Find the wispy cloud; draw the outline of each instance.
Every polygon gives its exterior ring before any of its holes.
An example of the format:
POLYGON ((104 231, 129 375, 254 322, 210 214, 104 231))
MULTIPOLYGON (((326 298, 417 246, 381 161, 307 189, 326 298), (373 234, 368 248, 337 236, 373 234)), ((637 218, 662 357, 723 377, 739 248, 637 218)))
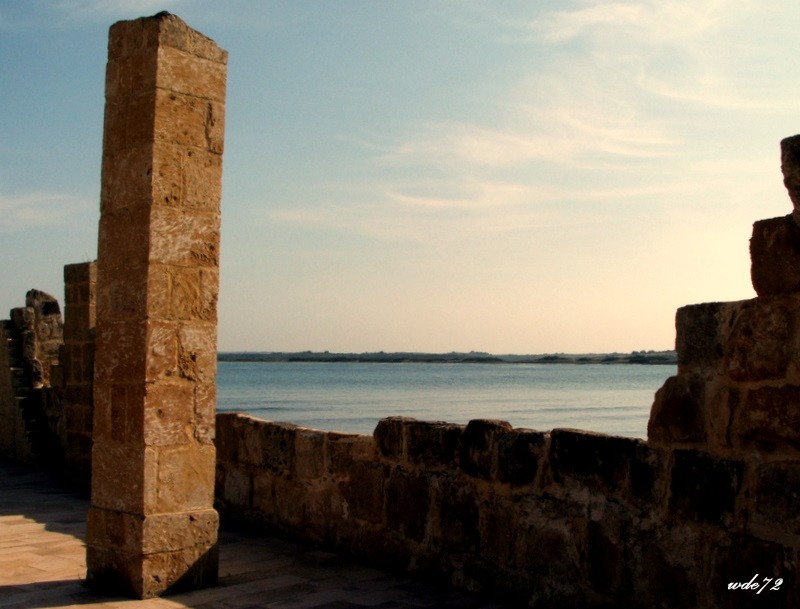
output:
POLYGON ((67 217, 87 207, 89 202, 78 197, 67 195, 42 192, 31 192, 18 195, 8 195, 0 194, 0 230, 6 231, 53 225, 60 223, 67 217))
POLYGON ((753 17, 753 3, 725 0, 660 2, 648 0, 639 2, 573 2, 571 8, 539 12, 533 20, 494 19, 503 26, 496 39, 519 44, 517 69, 490 100, 460 120, 409 122, 393 141, 377 134, 358 142, 372 155, 379 178, 349 199, 337 196, 331 205, 270 211, 269 221, 314 229, 350 232, 378 240, 429 243, 501 236, 552 228, 601 225, 616 213, 618 222, 633 222, 632 218, 667 218, 700 205, 697 214, 715 217, 723 204, 759 196, 758 179, 765 171, 749 151, 721 147, 711 139, 740 111, 757 108, 762 111, 791 108, 791 95, 772 98, 751 86, 752 95, 743 95, 736 64, 741 52, 732 42, 753 17), (547 63, 526 59, 547 46, 547 63), (711 151, 718 155, 712 164, 706 155, 711 151))
POLYGON ((551 12, 530 22, 531 28, 542 35, 549 42, 565 42, 579 37, 604 35, 616 38, 621 33, 650 45, 659 45, 692 39, 716 29, 724 22, 724 15, 745 7, 748 3, 729 0, 673 0, 669 2, 650 0, 635 2, 587 2, 577 9, 551 12))

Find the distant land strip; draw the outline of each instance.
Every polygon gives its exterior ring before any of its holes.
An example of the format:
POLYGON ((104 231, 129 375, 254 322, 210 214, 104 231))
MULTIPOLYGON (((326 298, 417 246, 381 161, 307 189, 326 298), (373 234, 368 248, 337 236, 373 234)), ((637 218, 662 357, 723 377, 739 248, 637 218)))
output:
POLYGON ((555 354, 519 355, 510 354, 496 355, 483 352, 454 352, 438 354, 407 352, 336 353, 328 352, 224 352, 218 353, 218 361, 229 362, 363 362, 386 363, 452 363, 475 364, 629 364, 656 365, 676 365, 677 359, 675 351, 651 351, 634 351, 629 353, 555 354))

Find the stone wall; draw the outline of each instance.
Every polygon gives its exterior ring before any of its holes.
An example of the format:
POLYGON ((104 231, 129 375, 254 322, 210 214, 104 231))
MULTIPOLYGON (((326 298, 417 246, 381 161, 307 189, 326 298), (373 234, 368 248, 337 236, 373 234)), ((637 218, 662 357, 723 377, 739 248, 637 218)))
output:
POLYGON ((404 569, 445 575, 456 585, 488 590, 535 607, 744 607, 753 602, 752 593, 727 589, 730 582, 749 582, 755 575, 783 580, 776 590, 763 593, 772 608, 797 606, 798 498, 790 492, 800 480, 800 463, 760 459, 725 459, 697 449, 673 448, 643 441, 565 429, 541 432, 516 428, 499 421, 472 421, 466 426, 391 418, 379 422, 373 437, 324 432, 259 420, 239 413, 218 414, 218 498, 221 514, 249 524, 404 569))
POLYGON ((11 455, 15 453, 15 425, 18 418, 12 381, 11 358, 11 352, 14 347, 13 327, 10 320, 3 320, 0 324, 0 454, 11 455))
POLYGON ((91 459, 94 361, 94 331, 96 262, 67 265, 64 269, 65 291, 65 307, 63 324, 58 302, 54 297, 37 290, 28 291, 25 306, 12 309, 10 319, 0 323, 0 453, 22 461, 39 463, 64 474, 66 480, 88 488, 91 459))
POLYGON ((63 377, 59 359, 63 329, 60 308, 55 298, 38 290, 30 290, 26 295, 25 306, 10 310, 10 319, 1 321, 0 373, 0 423, 3 427, 0 437, 0 452, 22 461, 52 465, 61 463, 61 434, 63 426, 60 385, 63 377))
POLYGON ((90 481, 92 436, 95 327, 96 262, 66 265, 64 269, 65 297, 64 332, 64 343, 61 361, 63 369, 63 406, 64 412, 63 439, 66 472, 70 480, 83 486, 88 486, 90 481))

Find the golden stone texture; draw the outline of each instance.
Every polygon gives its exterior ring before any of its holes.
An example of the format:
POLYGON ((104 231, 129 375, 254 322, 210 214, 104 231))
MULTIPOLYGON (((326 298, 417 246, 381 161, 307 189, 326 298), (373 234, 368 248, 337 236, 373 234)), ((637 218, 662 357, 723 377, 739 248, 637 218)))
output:
POLYGON ((114 23, 109 36, 97 280, 94 437, 92 476, 92 499, 87 532, 87 583, 142 598, 217 583, 217 516, 213 508, 215 460, 214 413, 216 362, 216 308, 219 278, 220 208, 227 52, 171 14, 114 23))

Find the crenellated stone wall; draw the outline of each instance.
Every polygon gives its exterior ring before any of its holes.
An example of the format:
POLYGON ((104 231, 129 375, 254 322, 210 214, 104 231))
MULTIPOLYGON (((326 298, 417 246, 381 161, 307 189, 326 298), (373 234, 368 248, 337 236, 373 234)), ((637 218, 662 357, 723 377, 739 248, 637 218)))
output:
POLYGON ((748 582, 756 575, 783 580, 776 590, 764 593, 771 607, 797 607, 797 562, 800 500, 786 491, 800 480, 800 464, 721 458, 697 449, 671 448, 639 440, 565 429, 542 432, 514 428, 502 421, 472 421, 466 426, 392 418, 380 421, 373 436, 332 433, 264 421, 241 414, 218 414, 218 501, 221 514, 240 522, 399 568, 445 576, 455 585, 491 591, 501 597, 539 607, 748 607, 753 594, 727 589, 730 582, 748 582))
POLYGON ((60 350, 63 340, 63 326, 59 304, 55 298, 39 290, 31 290, 26 294, 25 306, 10 310, 10 319, 0 322, 0 406, 0 451, 19 460, 49 465, 60 463, 62 452, 61 436, 63 425, 60 384, 63 378, 60 362, 60 350))

